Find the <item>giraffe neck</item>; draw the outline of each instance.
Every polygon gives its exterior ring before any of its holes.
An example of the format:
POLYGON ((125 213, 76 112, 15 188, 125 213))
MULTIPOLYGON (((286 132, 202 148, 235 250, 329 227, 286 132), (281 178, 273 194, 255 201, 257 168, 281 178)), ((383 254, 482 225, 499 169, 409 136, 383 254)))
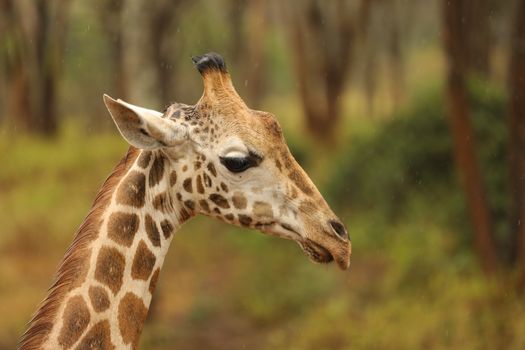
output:
POLYGON ((21 342, 21 349, 43 348, 50 349, 98 348, 109 349, 137 348, 139 339, 159 274, 173 235, 183 222, 193 215, 191 208, 185 208, 181 199, 172 198, 172 193, 178 193, 177 172, 187 171, 188 166, 180 162, 180 169, 174 169, 161 152, 138 151, 131 149, 101 190, 90 213, 69 249, 59 270, 57 279, 49 295, 38 310, 21 342))

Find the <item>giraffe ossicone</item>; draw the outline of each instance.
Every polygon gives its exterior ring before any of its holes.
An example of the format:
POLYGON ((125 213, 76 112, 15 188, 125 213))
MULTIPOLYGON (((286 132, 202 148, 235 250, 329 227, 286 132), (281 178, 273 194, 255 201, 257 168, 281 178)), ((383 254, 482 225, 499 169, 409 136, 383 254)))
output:
POLYGON ((133 105, 104 95, 104 101, 119 131, 131 146, 128 152, 102 186, 88 215, 78 231, 61 265, 48 295, 34 316, 20 342, 20 349, 136 349, 162 265, 173 235, 180 225, 197 214, 212 216, 230 224, 257 229, 265 233, 296 241, 311 260, 321 263, 335 261, 340 268, 347 269, 350 263, 351 245, 347 231, 309 178, 290 153, 277 120, 271 113, 249 109, 234 89, 223 58, 214 52, 192 59, 203 78, 205 92, 195 105, 173 103, 163 113, 133 105))

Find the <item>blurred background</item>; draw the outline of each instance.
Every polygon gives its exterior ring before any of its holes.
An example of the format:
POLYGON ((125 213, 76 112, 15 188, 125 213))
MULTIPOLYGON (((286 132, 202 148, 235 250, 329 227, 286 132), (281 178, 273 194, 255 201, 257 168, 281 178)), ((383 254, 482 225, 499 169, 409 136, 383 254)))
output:
POLYGON ((142 349, 525 349, 525 146, 525 0, 336 0, 332 1, 224 0, 0 0, 0 349, 12 349, 50 284, 55 270, 102 182, 127 149, 103 105, 103 92, 158 111, 173 101, 194 104, 202 93, 202 81, 189 58, 212 50, 224 55, 237 89, 249 106, 277 114, 293 153, 349 228, 354 246, 350 271, 310 263, 295 244, 205 218, 194 219, 176 235, 164 267, 141 342, 142 349))

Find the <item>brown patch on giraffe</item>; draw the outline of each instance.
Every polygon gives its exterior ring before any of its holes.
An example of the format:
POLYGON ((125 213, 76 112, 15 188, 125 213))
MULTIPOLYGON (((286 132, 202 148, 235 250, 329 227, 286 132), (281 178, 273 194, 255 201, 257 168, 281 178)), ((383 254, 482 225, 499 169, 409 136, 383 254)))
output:
POLYGON ((173 231, 173 226, 170 221, 169 221, 166 219, 162 221, 160 225, 165 239, 168 239, 171 235, 173 231))
POLYGON ((226 209, 230 208, 230 203, 229 205, 228 200, 221 195, 217 193, 214 193, 209 196, 209 199, 221 208, 226 209))
POLYGON ((148 280, 149 276, 150 276, 156 261, 156 257, 150 250, 144 242, 145 241, 141 240, 138 245, 133 262, 131 271, 131 275, 133 279, 139 280, 148 280))
POLYGON ((171 200, 171 198, 168 194, 164 192, 157 195, 153 200, 153 206, 155 209, 165 213, 170 211, 173 210, 173 204, 171 200))
POLYGON ((188 166, 186 165, 185 164, 182 168, 182 171, 185 172, 188 170, 188 166))
POLYGON ((221 213, 220 209, 216 207, 216 208, 213 209, 213 212, 219 215, 221 214, 221 213))
POLYGON ((68 301, 63 314, 63 325, 58 337, 58 343, 67 349, 71 347, 79 338, 87 327, 90 321, 90 314, 87 305, 82 296, 77 295, 73 297, 68 301))
POLYGON ((176 197, 178 201, 182 201, 182 195, 181 194, 177 192, 176 195, 176 197))
POLYGON ((208 174, 207 173, 203 173, 203 175, 204 185, 209 188, 212 187, 212 181, 208 174))
POLYGON ((230 213, 228 215, 227 213, 224 217, 225 219, 229 221, 233 221, 234 219, 234 215, 230 213))
POLYGON ((218 176, 217 175, 217 172, 215 167, 213 163, 211 162, 209 162, 207 166, 207 168, 214 177, 218 176))
POLYGON ((89 213, 77 231, 74 239, 60 265, 54 282, 49 292, 30 322, 28 328, 21 338, 19 345, 20 349, 34 349, 41 348, 55 324, 58 310, 67 293, 71 290, 73 285, 79 280, 79 273, 84 267, 89 266, 89 256, 86 252, 92 241, 98 237, 103 214, 110 203, 115 190, 125 175, 135 163, 140 151, 134 147, 130 147, 99 190, 89 213))
POLYGON ((295 186, 291 186, 291 191, 290 196, 292 199, 296 199, 298 196, 298 191, 296 187, 295 186))
POLYGON ((196 188, 198 193, 203 194, 204 192, 204 187, 203 187, 201 175, 200 174, 196 176, 196 188))
POLYGON ((145 175, 137 171, 132 171, 122 182, 119 187, 117 191, 116 199, 119 204, 127 205, 135 207, 140 208, 144 205, 145 199, 145 175))
POLYGON ((194 170, 196 170, 200 169, 201 165, 201 162, 200 161, 196 161, 194 164, 194 170))
POLYGON ((119 291, 122 285, 125 265, 125 259, 122 253, 119 252, 116 248, 102 247, 98 255, 96 264, 95 275, 95 279, 110 288, 111 291, 115 294, 119 291))
POLYGON ((164 175, 165 158, 161 155, 158 155, 154 160, 151 168, 149 174, 149 187, 152 187, 158 184, 162 179, 164 175))
POLYGON ((202 199, 199 202, 199 204, 202 210, 203 210, 208 213, 210 212, 210 208, 208 202, 206 200, 202 199))
POLYGON ((153 246, 160 247, 160 234, 157 227, 156 223, 149 214, 145 214, 145 226, 146 232, 153 246))
POLYGON ((238 192, 235 192, 232 198, 232 202, 235 208, 238 209, 245 209, 247 205, 247 200, 242 193, 238 192))
POLYGON ((188 193, 192 193, 193 192, 192 183, 192 178, 186 178, 183 183, 183 187, 188 193))
POLYGON ((195 209, 195 202, 191 200, 186 200, 185 202, 184 200, 184 205, 189 209, 192 211, 195 209))
POLYGON ((179 213, 179 222, 184 222, 190 218, 191 216, 191 214, 184 208, 182 208, 179 213))
POLYGON ((246 215, 240 214, 239 213, 238 217, 240 224, 244 226, 249 226, 251 224, 252 220, 252 218, 246 215))
POLYGON ((115 212, 110 215, 107 226, 108 232, 108 237, 114 241, 120 244, 125 246, 130 247, 132 243, 139 226, 139 218, 137 214, 132 214, 120 212, 115 212))
MULTIPOLYGON (((74 289, 81 286, 84 282, 87 276, 89 269, 89 264, 80 264, 76 272, 76 278, 71 283, 70 290, 74 289)), ((89 261, 91 256, 92 249, 90 247, 89 249, 85 249, 79 252, 79 258, 85 261, 89 261)))
POLYGON ((160 268, 157 268, 154 272, 150 280, 149 286, 148 289, 151 295, 152 294, 153 294, 157 284, 160 271, 160 268))
POLYGON ((124 344, 132 344, 132 348, 136 349, 138 346, 139 339, 147 314, 147 309, 143 302, 139 297, 129 291, 121 300, 118 307, 118 322, 119 328, 124 344))
POLYGON ((265 202, 257 201, 253 204, 253 209, 252 211, 254 216, 259 217, 269 218, 273 218, 273 211, 271 205, 265 202))
POLYGON ((280 159, 275 159, 275 164, 279 171, 282 172, 282 166, 280 161, 278 160, 280 159))
POLYGON ((296 169, 291 171, 288 176, 297 186, 301 191, 307 195, 311 195, 313 194, 313 190, 307 179, 304 175, 303 173, 296 169))
POLYGON ((175 185, 177 181, 177 175, 176 171, 172 171, 170 175, 170 185, 171 187, 175 185))
POLYGON ((220 187, 221 185, 221 189, 225 192, 228 193, 229 190, 227 185, 225 183, 221 182, 220 187))
POLYGON ((308 201, 305 200, 300 203, 299 208, 300 211, 308 215, 313 215, 318 209, 318 208, 315 203, 308 201))
POLYGON ((110 330, 110 325, 108 320, 103 320, 95 324, 87 333, 76 348, 76 350, 91 350, 95 349, 100 350, 112 350, 116 348, 111 341, 110 330))
POLYGON ((110 304, 109 298, 107 293, 105 289, 101 287, 97 286, 90 286, 88 292, 89 296, 94 310, 97 312, 102 312, 109 308, 110 304))
POLYGON ((146 169, 150 163, 152 152, 148 151, 142 151, 137 161, 138 166, 144 169, 146 169))

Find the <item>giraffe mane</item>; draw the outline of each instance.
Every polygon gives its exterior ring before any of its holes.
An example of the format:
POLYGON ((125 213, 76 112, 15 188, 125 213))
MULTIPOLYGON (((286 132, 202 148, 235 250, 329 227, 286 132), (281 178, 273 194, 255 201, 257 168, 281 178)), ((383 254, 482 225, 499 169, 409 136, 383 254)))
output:
POLYGON ((106 180, 99 191, 88 214, 78 230, 61 263, 55 276, 54 282, 49 289, 46 297, 41 303, 39 307, 28 324, 27 331, 23 334, 19 343, 19 349, 39 349, 45 341, 53 326, 61 300, 70 291, 70 287, 81 270, 86 258, 86 250, 89 245, 97 236, 99 232, 100 222, 101 215, 110 202, 112 194, 122 177, 134 162, 139 153, 138 149, 130 147, 127 153, 120 161, 106 180))

